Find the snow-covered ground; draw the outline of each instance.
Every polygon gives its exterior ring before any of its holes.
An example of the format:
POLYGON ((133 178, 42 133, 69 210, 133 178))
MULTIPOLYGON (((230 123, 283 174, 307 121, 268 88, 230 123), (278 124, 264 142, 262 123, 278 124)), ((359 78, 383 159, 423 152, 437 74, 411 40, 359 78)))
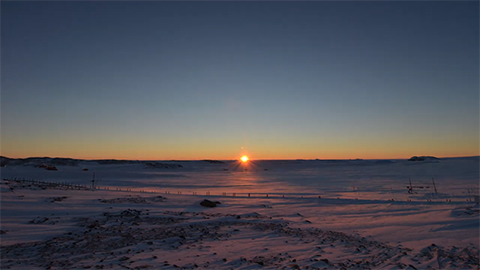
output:
POLYGON ((1 169, 1 269, 173 269, 177 268, 246 269, 268 268, 280 269, 479 269, 479 209, 471 194, 478 194, 479 176, 479 158, 473 157, 419 161, 394 160, 390 161, 360 160, 333 161, 317 160, 271 161, 252 161, 246 164, 235 162, 218 163, 203 161, 158 161, 163 164, 175 164, 183 166, 147 166, 143 163, 125 164, 101 164, 83 160, 76 166, 57 166, 57 172, 31 166, 8 166, 1 169), (26 179, 90 186, 94 172, 97 190, 74 190, 17 180, 26 179), (205 199, 222 202, 216 208, 207 208, 198 204, 205 199), (409 193, 410 180, 414 188, 409 193))

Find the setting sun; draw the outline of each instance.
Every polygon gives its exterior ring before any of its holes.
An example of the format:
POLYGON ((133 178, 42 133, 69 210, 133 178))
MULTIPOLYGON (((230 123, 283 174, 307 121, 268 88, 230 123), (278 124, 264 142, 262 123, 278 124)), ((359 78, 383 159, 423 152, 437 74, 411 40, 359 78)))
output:
POLYGON ((246 162, 250 159, 246 156, 242 156, 241 159, 242 162, 246 162))

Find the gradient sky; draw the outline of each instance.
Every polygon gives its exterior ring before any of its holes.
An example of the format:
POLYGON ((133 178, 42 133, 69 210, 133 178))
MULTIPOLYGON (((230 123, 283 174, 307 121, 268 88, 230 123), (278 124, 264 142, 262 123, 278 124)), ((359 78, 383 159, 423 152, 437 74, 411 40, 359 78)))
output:
POLYGON ((1 154, 10 157, 51 156, 82 158, 165 159, 235 159, 246 153, 252 158, 322 159, 335 158, 407 158, 414 155, 455 156, 479 155, 479 1, 458 2, 120 2, 1 2, 1 154))

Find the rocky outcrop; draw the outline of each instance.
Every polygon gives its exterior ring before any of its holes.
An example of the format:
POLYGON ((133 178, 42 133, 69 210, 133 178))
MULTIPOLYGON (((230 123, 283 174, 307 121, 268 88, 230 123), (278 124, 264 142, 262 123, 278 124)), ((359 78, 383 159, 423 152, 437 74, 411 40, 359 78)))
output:
POLYGON ((216 204, 221 204, 220 202, 216 201, 212 201, 205 199, 201 202, 200 201, 200 205, 206 207, 215 207, 218 205, 216 204))
POLYGON ((410 161, 422 161, 431 160, 429 161, 434 160, 438 160, 438 158, 431 156, 414 156, 407 160, 410 161))

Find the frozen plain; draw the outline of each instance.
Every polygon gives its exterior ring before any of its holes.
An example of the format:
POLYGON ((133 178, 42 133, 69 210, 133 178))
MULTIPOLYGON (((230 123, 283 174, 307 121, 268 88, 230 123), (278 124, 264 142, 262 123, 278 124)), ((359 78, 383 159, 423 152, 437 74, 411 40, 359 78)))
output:
POLYGON ((158 161, 163 164, 179 164, 179 168, 151 168, 141 162, 130 164, 102 164, 92 161, 80 161, 77 166, 57 166, 57 172, 31 166, 8 166, 3 169, 1 188, 1 269, 175 269, 179 268, 250 269, 479 269, 479 207, 473 201, 473 192, 478 195, 479 173, 479 157, 418 161, 395 160, 300 160, 254 161, 244 164, 234 161, 215 163, 204 161, 158 161), (95 171, 97 190, 69 190, 11 181, 14 177, 83 185, 90 185, 95 171), (222 202, 216 208, 207 208, 198 204, 204 199, 222 202), (415 188, 408 193, 409 178, 415 188))

